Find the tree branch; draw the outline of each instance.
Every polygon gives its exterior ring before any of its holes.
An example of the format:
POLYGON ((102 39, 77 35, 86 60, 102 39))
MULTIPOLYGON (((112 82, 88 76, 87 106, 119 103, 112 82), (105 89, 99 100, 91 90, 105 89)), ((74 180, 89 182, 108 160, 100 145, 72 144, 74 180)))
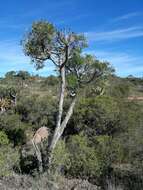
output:
POLYGON ((65 48, 65 59, 63 63, 61 64, 61 68, 65 66, 68 60, 68 45, 66 45, 65 48))
POLYGON ((101 76, 102 76, 103 73, 102 72, 98 73, 95 71, 89 80, 85 81, 81 81, 81 80, 79 81, 83 84, 87 84, 94 80, 95 77, 96 79, 96 80, 101 76))
POLYGON ((51 55, 49 59, 55 64, 55 66, 59 67, 59 66, 53 58, 51 58, 51 55))

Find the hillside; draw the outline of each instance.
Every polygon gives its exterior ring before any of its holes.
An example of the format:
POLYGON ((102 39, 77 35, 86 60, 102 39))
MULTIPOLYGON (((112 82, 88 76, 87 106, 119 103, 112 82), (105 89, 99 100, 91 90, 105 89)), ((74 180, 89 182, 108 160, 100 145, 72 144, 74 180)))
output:
MULTIPOLYGON (((143 142, 142 138, 143 134, 143 106, 142 108, 143 101, 136 98, 132 100, 128 99, 130 97, 143 97, 143 79, 139 78, 121 78, 113 75, 108 78, 105 86, 99 82, 98 85, 94 81, 84 89, 80 89, 78 101, 73 116, 70 121, 55 152, 55 160, 53 160, 53 170, 57 172, 57 167, 63 177, 73 179, 77 178, 86 179, 92 183, 101 186, 107 185, 102 182, 110 178, 113 183, 124 183, 125 187, 130 190, 141 189, 142 183, 142 178, 143 166, 142 162, 143 154, 143 142)), ((59 82, 58 77, 53 76, 47 77, 31 76, 28 72, 17 72, 19 73, 11 72, 7 73, 5 77, 0 79, 1 116, 0 119, 0 176, 13 176, 13 172, 17 175, 29 175, 35 179, 38 171, 37 161, 31 145, 27 146, 37 129, 42 126, 47 126, 51 134, 54 130, 56 118, 57 106, 58 88, 59 82), (25 152, 23 156, 23 149, 25 152)), ((67 100, 64 106, 64 111, 66 111, 68 101, 70 101, 67 90, 66 94, 67 100)), ((46 148, 43 151, 46 159, 46 148)))

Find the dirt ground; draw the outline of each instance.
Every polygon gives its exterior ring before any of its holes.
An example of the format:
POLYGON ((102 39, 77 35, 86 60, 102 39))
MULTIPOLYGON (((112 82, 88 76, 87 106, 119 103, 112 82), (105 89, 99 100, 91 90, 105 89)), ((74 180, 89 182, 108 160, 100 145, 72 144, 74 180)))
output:
POLYGON ((16 175, 12 177, 10 177, 0 178, 0 190, 100 190, 100 188, 94 185, 90 184, 87 180, 73 179, 63 179, 60 184, 57 185, 54 181, 54 183, 50 181, 46 180, 46 178, 44 178, 40 180, 36 180, 33 178, 29 176, 20 176, 16 175))

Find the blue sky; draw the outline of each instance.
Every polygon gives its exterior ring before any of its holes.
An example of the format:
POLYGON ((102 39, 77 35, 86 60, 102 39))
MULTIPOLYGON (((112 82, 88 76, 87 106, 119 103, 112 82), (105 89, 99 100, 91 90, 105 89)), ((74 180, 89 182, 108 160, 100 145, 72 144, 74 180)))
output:
POLYGON ((36 71, 34 67, 30 62, 29 58, 24 56, 20 42, 26 32, 30 27, 33 21, 42 19, 46 19, 53 23, 60 28, 66 27, 76 32, 85 34, 89 42, 89 48, 85 50, 88 53, 94 54, 99 59, 108 61, 113 65, 116 70, 116 74, 120 76, 127 76, 131 74, 138 77, 143 77, 143 0, 40 0, 6 0, 1 2, 0 7, 0 76, 3 76, 7 72, 11 70, 27 70, 32 73, 46 76, 54 72, 54 68, 49 62, 43 70, 36 71))

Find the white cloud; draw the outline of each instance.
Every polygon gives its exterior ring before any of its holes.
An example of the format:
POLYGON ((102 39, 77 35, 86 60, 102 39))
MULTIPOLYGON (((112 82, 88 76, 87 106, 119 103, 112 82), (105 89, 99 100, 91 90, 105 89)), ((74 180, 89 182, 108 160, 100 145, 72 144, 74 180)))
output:
POLYGON ((57 22, 58 25, 67 24, 72 22, 76 22, 86 18, 90 15, 86 14, 79 14, 77 15, 72 16, 69 18, 64 18, 63 16, 63 19, 59 19, 59 17, 56 22, 57 22))
MULTIPOLYGON (((7 72, 13 70, 17 71, 20 70, 26 70, 32 73, 47 76, 54 73, 54 71, 55 67, 50 62, 46 63, 46 67, 38 71, 33 67, 35 66, 30 64, 30 59, 24 55, 22 51, 22 47, 15 41, 2 41, 4 42, 0 42, 0 69, 1 67, 0 75, 4 75, 7 72)), ((135 56, 132 54, 119 52, 109 51, 102 51, 98 50, 96 51, 87 51, 84 53, 89 53, 93 54, 98 57, 97 58, 101 60, 108 61, 113 65, 116 70, 116 73, 121 76, 126 76, 130 74, 132 74, 138 76, 143 76, 143 56, 135 56)))
POLYGON ((143 56, 136 56, 132 54, 119 52, 103 51, 88 51, 85 53, 90 53, 94 55, 99 59, 103 61, 107 61, 111 63, 111 64, 115 69, 117 74, 121 76, 126 76, 132 74, 138 76, 143 76, 143 56))
POLYGON ((89 41, 106 42, 110 42, 123 40, 132 38, 143 37, 143 27, 128 27, 130 28, 126 28, 114 30, 102 32, 86 32, 85 35, 89 40, 89 41))
POLYGON ((131 13, 130 13, 117 17, 113 19, 112 18, 112 22, 114 22, 126 20, 131 19, 131 18, 140 16, 143 14, 140 12, 133 12, 131 13))
POLYGON ((0 42, 0 69, 1 67, 0 75, 4 75, 7 72, 13 70, 17 71, 20 70, 26 70, 32 73, 38 74, 41 75, 45 75, 45 76, 53 73, 54 69, 54 67, 52 64, 48 63, 46 65, 43 69, 36 71, 36 68, 35 70, 34 65, 30 64, 30 60, 28 57, 24 56, 24 54, 22 51, 22 47, 20 46, 21 45, 15 42, 17 41, 2 41, 4 42, 0 42))

